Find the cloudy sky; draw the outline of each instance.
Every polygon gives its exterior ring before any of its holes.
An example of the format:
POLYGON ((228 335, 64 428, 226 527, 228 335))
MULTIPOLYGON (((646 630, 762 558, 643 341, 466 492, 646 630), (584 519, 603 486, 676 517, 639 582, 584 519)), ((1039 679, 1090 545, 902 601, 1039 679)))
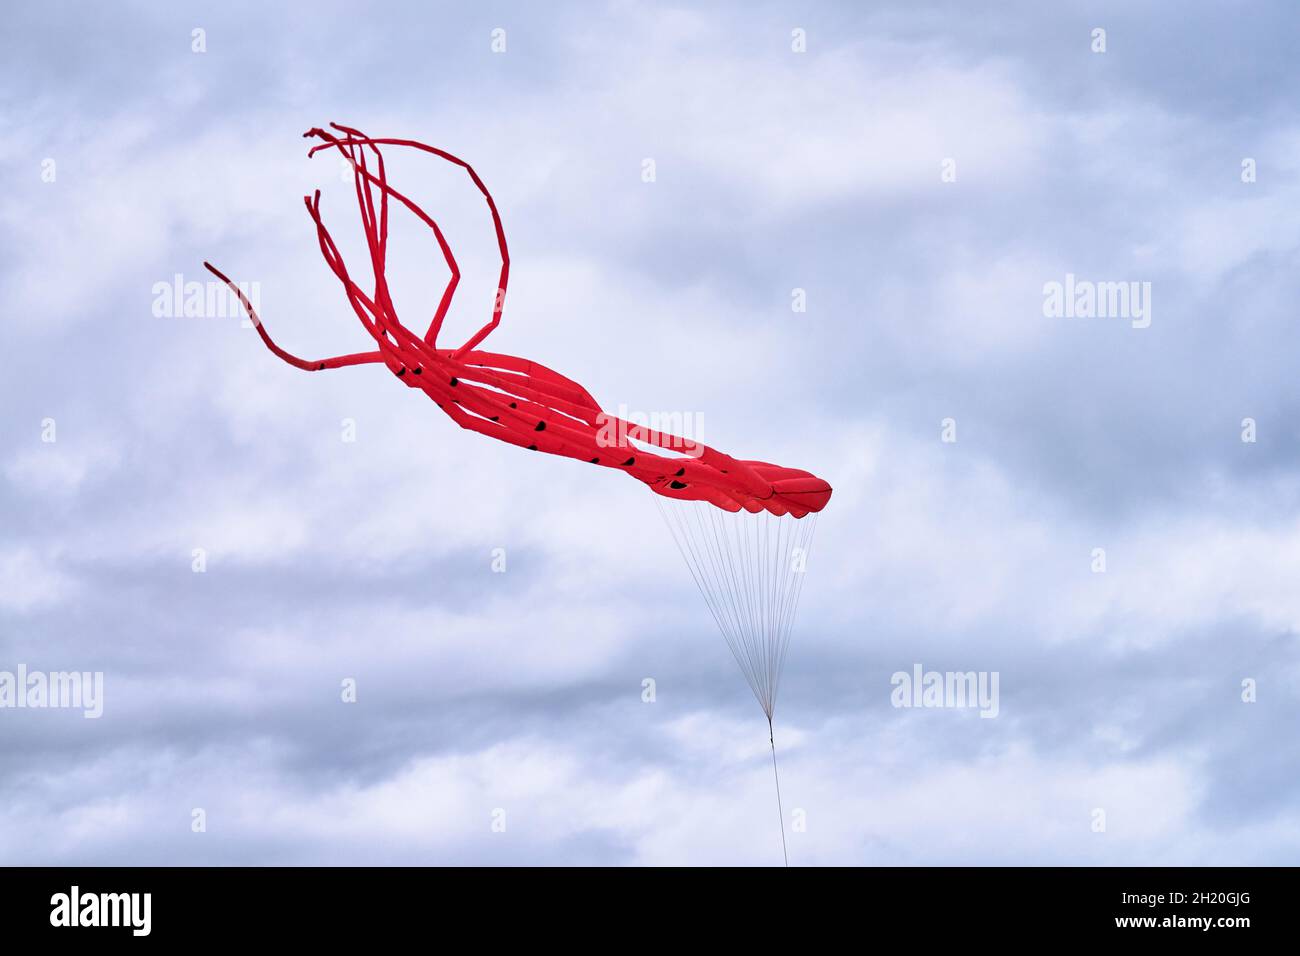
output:
MULTIPOLYGON (((612 409, 691 411, 719 449, 814 470, 837 488, 821 520, 776 717, 792 864, 1292 864, 1299 853, 1300 385, 1294 303, 1300 290, 1300 81, 1288 4, 1003 4, 906 2, 869 4, 596 4, 356 5, 22 4, 7 10, 0 49, 0 670, 103 672, 103 717, 68 709, 0 709, 0 863, 779 864, 767 728, 643 487, 618 475, 471 436, 377 365, 307 376, 275 360, 236 318, 155 316, 155 284, 206 280, 204 258, 258 287, 265 323, 289 350, 314 358, 368 345, 319 252, 300 197, 314 188, 350 262, 363 253, 354 204, 336 158, 306 159, 302 130, 334 121, 439 145, 472 161, 501 206, 513 258, 507 315, 489 345, 561 369, 612 409), (998 672, 999 713, 893 707, 891 674, 924 670, 998 672), (1044 285, 1080 281, 1150 283, 1149 328, 1121 316, 1045 316, 1044 285)), ((490 221, 472 184, 451 167, 393 153, 389 174, 444 225, 465 273, 445 336, 459 342, 486 319, 497 277, 490 221)), ((427 234, 396 222, 390 276, 403 315, 428 316, 446 273, 427 234)))

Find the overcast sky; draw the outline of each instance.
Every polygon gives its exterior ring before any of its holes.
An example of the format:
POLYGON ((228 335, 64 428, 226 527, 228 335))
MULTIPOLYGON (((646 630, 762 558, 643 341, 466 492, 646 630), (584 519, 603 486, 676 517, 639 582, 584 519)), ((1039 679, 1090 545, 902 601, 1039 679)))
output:
MULTIPOLYGON (((1300 85, 1289 5, 905 3, 715 4, 706 11, 642 4, 351 5, 21 4, 6 10, 0 59, 0 670, 104 672, 103 711, 0 709, 0 862, 37 864, 390 863, 776 864, 781 861, 766 726, 642 485, 614 473, 492 442, 463 430, 377 365, 308 375, 277 361, 236 318, 154 316, 155 284, 205 280, 204 258, 258 287, 264 320, 283 346, 310 358, 364 350, 367 340, 323 260, 300 197, 321 187, 325 220, 364 276, 356 206, 335 157, 307 158, 303 130, 333 121, 442 146, 472 162, 497 198, 512 251, 511 295, 491 348, 543 362, 582 382, 606 408, 693 413, 716 448, 815 471, 837 488, 820 524, 776 714, 793 864, 1293 864, 1300 849, 1300 384, 1295 306, 1300 286, 1300 85), (998 672, 1000 712, 892 707, 891 674, 924 670, 998 672), (1149 322, 1044 315, 1045 284, 1079 281, 1150 283, 1149 322)), ((465 175, 425 158, 390 155, 390 178, 441 221, 465 274, 443 341, 459 343, 487 318, 497 274, 490 219, 465 175)), ((427 234, 395 221, 389 275, 408 326, 426 325, 446 272, 427 234)))

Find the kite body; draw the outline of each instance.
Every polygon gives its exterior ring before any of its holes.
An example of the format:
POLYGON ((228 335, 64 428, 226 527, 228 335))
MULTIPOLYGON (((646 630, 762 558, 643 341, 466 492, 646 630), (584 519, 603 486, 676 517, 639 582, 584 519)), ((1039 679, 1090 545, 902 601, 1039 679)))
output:
POLYGON ((530 450, 568 457, 630 474, 666 498, 707 502, 727 511, 765 512, 799 518, 822 509, 831 497, 831 486, 808 472, 757 461, 736 459, 705 445, 607 415, 580 384, 536 362, 476 348, 499 323, 509 274, 509 257, 500 217, 490 194, 470 165, 450 154, 415 141, 370 138, 353 129, 331 124, 339 135, 315 128, 304 135, 322 140, 309 153, 335 148, 353 165, 357 198, 375 278, 373 291, 363 291, 351 277, 320 215, 320 192, 303 200, 316 226, 322 255, 343 286, 352 308, 376 344, 376 350, 314 361, 302 360, 275 344, 241 289, 206 261, 204 265, 238 295, 264 342, 274 354, 299 369, 314 371, 380 362, 409 387, 420 389, 461 427, 530 450), (387 184, 380 145, 416 148, 463 167, 488 201, 503 262, 492 319, 458 349, 439 348, 436 340, 461 274, 440 228, 421 208, 387 184), (452 274, 427 332, 421 338, 400 322, 390 297, 385 276, 389 198, 398 201, 431 228, 452 274))

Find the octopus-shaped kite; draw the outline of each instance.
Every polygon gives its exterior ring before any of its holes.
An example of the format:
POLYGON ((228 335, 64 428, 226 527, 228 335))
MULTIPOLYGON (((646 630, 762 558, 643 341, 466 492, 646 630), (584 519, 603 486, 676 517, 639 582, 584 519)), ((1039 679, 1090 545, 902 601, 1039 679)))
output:
POLYGON ((352 164, 360 213, 375 276, 374 292, 368 296, 352 279, 320 215, 320 190, 303 201, 316 226, 322 255, 343 286, 351 306, 378 347, 374 350, 315 361, 302 360, 275 345, 243 291, 209 262, 203 265, 236 292, 266 346, 283 361, 303 370, 314 371, 381 362, 408 386, 421 389, 461 427, 523 448, 571 458, 628 473, 664 497, 707 502, 729 512, 747 511, 799 518, 822 509, 831 497, 831 486, 808 472, 750 460, 739 460, 701 444, 607 415, 581 385, 538 363, 513 356, 478 350, 478 346, 500 323, 510 264, 501 218, 489 191, 469 164, 442 150, 412 140, 370 138, 355 129, 331 123, 337 134, 314 127, 303 136, 321 140, 308 154, 335 148, 352 164), (486 200, 494 222, 502 263, 492 318, 458 349, 439 348, 436 340, 461 276, 457 264, 440 227, 419 206, 388 184, 380 145, 420 149, 465 169, 486 200), (421 339, 401 322, 391 299, 385 275, 389 197, 399 201, 433 231, 451 274, 426 334, 421 339), (628 439, 674 453, 674 457, 651 453, 628 439))

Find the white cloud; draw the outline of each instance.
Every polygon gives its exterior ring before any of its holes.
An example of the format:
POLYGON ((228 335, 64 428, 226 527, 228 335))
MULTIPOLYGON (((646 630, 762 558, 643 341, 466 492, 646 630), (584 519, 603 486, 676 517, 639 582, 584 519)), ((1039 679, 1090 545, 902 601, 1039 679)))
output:
POLYGON ((59 568, 57 560, 48 554, 42 554, 28 547, 0 549, 0 608, 23 613, 69 599, 75 593, 76 583, 72 577, 59 568))

